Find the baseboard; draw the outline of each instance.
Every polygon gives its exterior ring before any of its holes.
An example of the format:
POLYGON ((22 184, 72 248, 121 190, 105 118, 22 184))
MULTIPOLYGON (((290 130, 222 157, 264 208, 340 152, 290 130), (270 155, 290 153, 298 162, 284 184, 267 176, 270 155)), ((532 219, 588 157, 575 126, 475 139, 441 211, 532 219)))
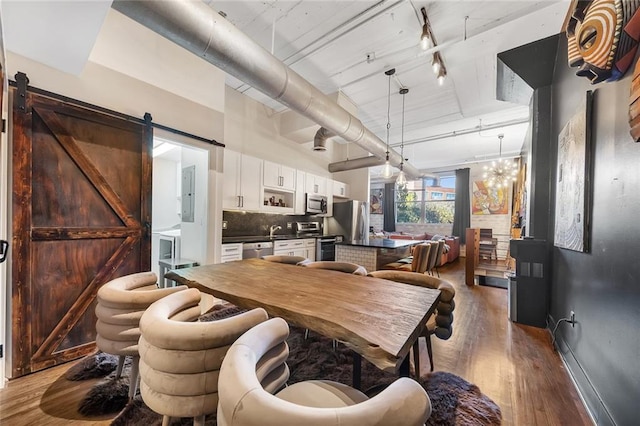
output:
MULTIPOLYGON (((571 348, 563 338, 560 332, 556 332, 555 346, 554 349, 557 350, 563 363, 586 410, 595 425, 600 426, 616 426, 615 422, 604 405, 602 400, 575 356, 571 348)), ((556 322, 550 314, 548 320, 548 330, 551 335, 556 323, 556 322)))

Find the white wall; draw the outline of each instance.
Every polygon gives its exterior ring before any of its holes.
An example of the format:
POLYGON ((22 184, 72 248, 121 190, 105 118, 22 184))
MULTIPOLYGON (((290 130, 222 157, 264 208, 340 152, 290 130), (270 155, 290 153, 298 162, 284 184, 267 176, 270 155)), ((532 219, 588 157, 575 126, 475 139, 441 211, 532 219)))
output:
POLYGON ((169 228, 180 223, 180 214, 178 201, 177 197, 180 191, 179 180, 179 172, 180 162, 173 161, 161 158, 154 158, 153 163, 152 198, 152 230, 160 230, 169 228))
POLYGON ((193 260, 203 264, 206 258, 208 234, 208 200, 209 184, 208 180, 209 164, 209 157, 208 152, 204 150, 182 147, 182 155, 181 168, 184 169, 191 166, 195 166, 194 222, 181 222, 181 257, 193 260))
POLYGON ((256 101, 228 87, 226 89, 224 132, 224 143, 228 149, 285 165, 321 176, 331 177, 327 167, 332 155, 332 143, 325 152, 314 152, 305 144, 299 144, 280 136, 280 127, 277 113, 256 101))
MULTIPOLYGON (((224 114, 142 81, 130 77, 89 61, 80 77, 64 73, 24 57, 9 52, 7 60, 8 78, 13 79, 16 72, 20 71, 27 74, 31 86, 46 90, 136 117, 142 118, 147 111, 152 115, 154 122, 210 139, 222 140, 224 135, 224 114)), ((215 95, 224 97, 224 82, 216 91, 215 95)))

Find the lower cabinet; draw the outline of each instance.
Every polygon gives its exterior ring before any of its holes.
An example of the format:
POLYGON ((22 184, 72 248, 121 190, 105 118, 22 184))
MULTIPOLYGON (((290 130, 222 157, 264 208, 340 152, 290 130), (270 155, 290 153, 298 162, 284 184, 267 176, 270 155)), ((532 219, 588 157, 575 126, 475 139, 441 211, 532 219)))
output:
POLYGON ((306 251, 305 250, 304 240, 300 239, 293 239, 295 240, 290 240, 274 241, 274 255, 297 256, 305 256, 306 251))
POLYGON ((305 257, 310 260, 315 261, 316 259, 316 239, 305 239, 304 242, 305 252, 304 257, 305 257))
POLYGON ((242 256, 243 244, 241 243, 235 243, 231 244, 222 244, 221 259, 221 263, 231 262, 237 260, 242 260, 242 256))

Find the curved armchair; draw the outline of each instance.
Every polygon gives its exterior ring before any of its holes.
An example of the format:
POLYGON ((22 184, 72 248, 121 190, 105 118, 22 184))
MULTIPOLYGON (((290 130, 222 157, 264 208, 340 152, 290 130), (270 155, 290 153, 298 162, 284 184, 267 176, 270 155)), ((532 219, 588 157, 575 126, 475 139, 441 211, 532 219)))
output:
POLYGON ((288 376, 288 369, 282 356, 282 347, 289 332, 288 324, 281 318, 273 318, 249 330, 232 345, 223 361, 220 372, 219 385, 220 396, 217 416, 218 426, 321 426, 339 425, 344 426, 413 426, 424 425, 431 412, 431 404, 428 396, 420 384, 408 378, 401 378, 371 399, 356 389, 336 382, 317 380, 296 383, 273 395, 273 390, 284 384, 288 376))
MULTIPOLYGON (((435 334, 440 339, 447 340, 451 337, 453 330, 452 324, 453 318, 455 289, 449 282, 429 275, 405 272, 389 271, 382 271, 371 272, 368 276, 414 285, 436 289, 441 291, 440 299, 435 312, 428 320, 425 328, 421 336, 425 337, 430 364, 431 372, 434 368, 432 349, 430 337, 435 334)), ((419 347, 417 339, 414 345, 414 361, 417 378, 419 376, 419 347)))
POLYGON ((359 265, 352 263, 347 262, 327 261, 317 261, 303 264, 303 266, 310 268, 326 269, 331 270, 358 275, 366 276, 367 272, 365 268, 359 265))
POLYGON ((141 394, 145 403, 154 411, 164 416, 163 424, 169 424, 170 417, 194 417, 194 425, 204 425, 204 416, 215 412, 218 404, 218 373, 223 359, 232 343, 248 329, 267 319, 267 314, 263 309, 259 308, 231 317, 211 322, 189 322, 197 318, 200 312, 201 293, 196 289, 189 289, 168 296, 151 305, 143 315, 140 324, 142 335, 140 339, 140 358, 141 394))
POLYGON ((262 259, 273 262, 289 264, 300 265, 311 262, 312 261, 302 256, 280 255, 266 255, 261 257, 262 259))
POLYGON ((431 269, 430 270, 432 276, 433 274, 433 270, 435 270, 439 278, 439 274, 438 267, 440 264, 443 252, 444 252, 445 245, 445 241, 444 239, 440 239, 438 240, 437 241, 437 245, 435 248, 436 252, 434 262, 431 269))
POLYGON ((131 356, 133 359, 130 377, 129 398, 133 398, 137 389, 139 356, 138 349, 138 342, 140 335, 139 322, 146 309, 154 302, 168 295, 188 289, 186 286, 159 289, 156 285, 157 279, 156 274, 152 272, 142 272, 119 277, 106 283, 97 291, 97 303, 95 312, 98 319, 96 325, 97 334, 96 343, 99 349, 106 353, 120 356, 116 373, 116 379, 120 377, 126 356, 131 356))
POLYGON ((431 248, 431 243, 427 242, 414 246, 413 251, 413 255, 409 264, 404 261, 399 261, 387 264, 383 266, 383 270, 396 270, 410 272, 425 273, 427 269, 430 257, 429 256, 431 248))

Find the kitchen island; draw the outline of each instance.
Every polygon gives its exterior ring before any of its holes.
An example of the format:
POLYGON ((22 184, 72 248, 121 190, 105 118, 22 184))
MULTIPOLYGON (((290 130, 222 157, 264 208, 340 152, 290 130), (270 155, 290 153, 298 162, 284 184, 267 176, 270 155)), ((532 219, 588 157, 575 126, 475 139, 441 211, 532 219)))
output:
POLYGON ((383 266, 409 256, 412 246, 424 242, 420 240, 373 239, 336 243, 336 261, 348 262, 355 263, 362 266, 369 272, 382 269, 383 266))

